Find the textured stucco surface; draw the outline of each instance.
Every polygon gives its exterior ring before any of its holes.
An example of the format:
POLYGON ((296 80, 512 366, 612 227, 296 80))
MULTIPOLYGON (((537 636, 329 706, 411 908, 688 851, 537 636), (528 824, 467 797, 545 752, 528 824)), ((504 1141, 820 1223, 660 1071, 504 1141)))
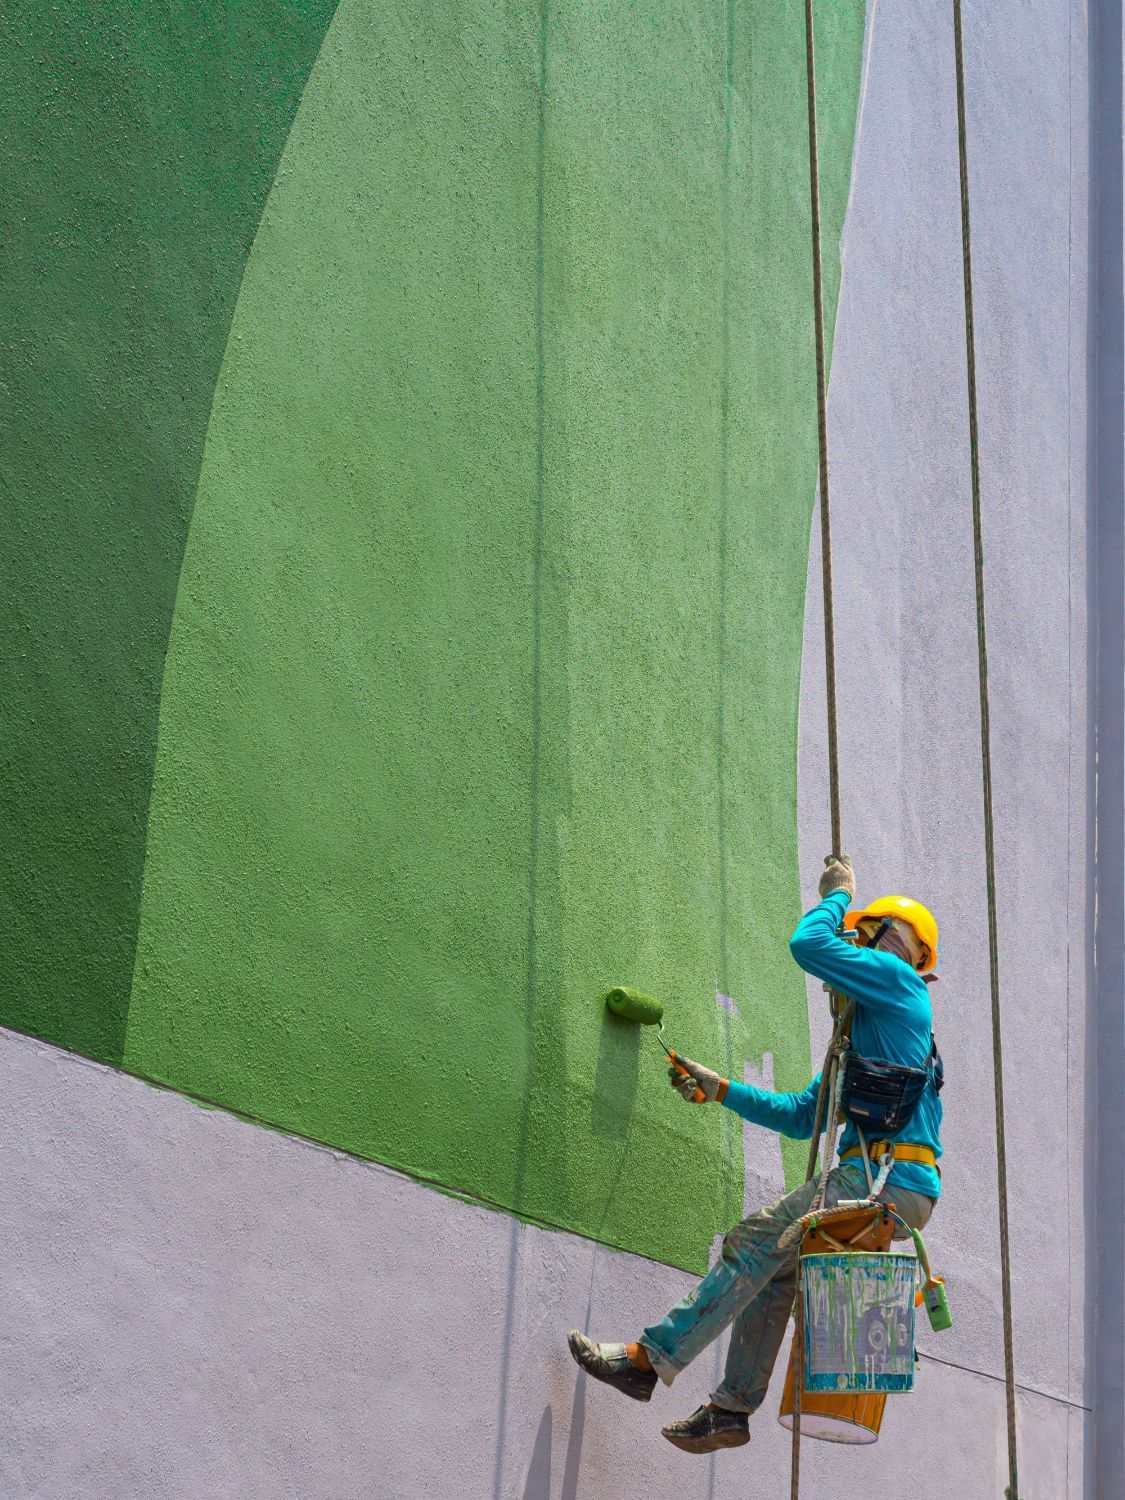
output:
MULTIPOLYGON (((845 843, 859 872, 860 899, 903 889, 932 905, 942 926, 940 981, 934 992, 935 1023, 946 1066, 943 1197, 927 1239, 950 1283, 957 1323, 939 1346, 954 1361, 1002 1375, 991 1038, 957 170, 951 36, 920 10, 880 5, 876 14, 848 218, 831 402, 837 627, 846 644, 839 665, 845 843)), ((1085 410, 1086 309, 1085 40, 1082 12, 1042 3, 1017 27, 1014 7, 968 8, 966 27, 977 345, 989 640, 1008 1161, 1017 1375, 1033 1387, 1087 1406, 1084 1264, 1090 1217, 1083 1163, 1087 1126, 1086 995, 1087 908, 1085 410)), ((826 844, 819 538, 811 560, 800 765, 802 869, 811 873, 826 844)), ((823 995, 810 986, 811 1029, 824 1038, 823 995)), ((1025 1462, 1028 1495, 1056 1494, 1025 1462)), ((1071 1452, 1069 1492, 1080 1493, 1081 1463, 1071 1452)))
MULTIPOLYGON (((736 1493, 771 1500, 784 1491, 789 1450, 771 1394, 747 1452, 701 1463, 667 1449, 656 1429, 703 1399, 716 1366, 706 1359, 647 1410, 579 1380, 561 1341, 572 1322, 606 1338, 634 1332, 691 1283, 682 1271, 449 1198, 391 1171, 264 1131, 23 1037, 0 1033, 5 1210, 0 1248, 0 1395, 9 1418, 0 1454, 0 1492, 64 1500, 299 1495, 315 1500, 454 1494, 498 1500, 608 1500, 736 1493)), ((945 1196, 926 1239, 950 1285, 957 1328, 919 1343, 947 1364, 926 1363, 917 1392, 891 1408, 878 1446, 861 1453, 807 1443, 804 1495, 910 1489, 919 1500, 1002 1495, 1005 1476, 988 1028, 951 64, 946 19, 882 1, 869 7, 867 69, 847 230, 832 396, 846 840, 867 896, 900 885, 931 901, 944 925, 943 977, 935 996, 948 1073, 945 1196)), ((1084 1281, 1091 1210, 1082 1152, 1099 1125, 1086 1111, 1087 767, 1085 516, 1085 34, 1082 10, 1005 3, 967 7, 984 472, 1001 876, 1001 915, 1021 1453, 1025 1500, 1103 1500, 1089 1476, 1089 1405, 1099 1403, 1102 1430, 1125 1427, 1121 1391, 1089 1386, 1099 1316, 1084 1281)), ((800 864, 806 898, 825 843, 817 556, 813 544, 802 686, 800 864)), ((620 1180, 639 1180, 641 1152, 678 1188, 679 1117, 647 1104, 641 1083, 620 1180)), ((783 1167, 775 1138, 745 1132, 746 1201, 779 1186, 783 1167)), ((753 1079, 783 1083, 772 1039, 752 1012, 743 1070, 753 1079)), ((720 1044, 708 992, 684 1041, 720 1044)), ((809 992, 814 1051, 823 1043, 822 995, 809 992)))
MULTIPOLYGON (((0 1487, 10 1500, 148 1500, 277 1500, 415 1500, 431 1494, 482 1500, 678 1500, 685 1493, 776 1500, 787 1472, 788 1436, 775 1422, 777 1396, 770 1396, 751 1449, 713 1463, 674 1452, 659 1438, 659 1424, 697 1405, 718 1372, 707 1358, 646 1409, 578 1377, 562 1336, 573 1323, 607 1335, 638 1327, 691 1283, 685 1273, 448 1198, 384 1169, 270 1133, 28 1039, 0 1031, 1 1143, 7 1168, 0 1264, 8 1315, 0 1328, 0 1394, 7 1414, 0 1487)), ((911 1492, 921 1500, 1002 1492, 1002 1386, 981 1376, 933 1365, 887 1418, 879 1445, 859 1453, 810 1442, 803 1465, 805 1495, 849 1495, 912 1473, 911 1492)), ((1028 1392, 1019 1399, 1031 1500, 1081 1494, 1066 1487, 1067 1429, 1072 1463, 1080 1451, 1083 1413, 1028 1392)))
POLYGON ((78 5, 6 5, 0 15, 0 235, 4 247, 0 292, 0 792, 6 815, 0 851, 2 1018, 8 1023, 115 1062, 120 1059, 132 979, 161 683, 177 585, 213 392, 245 260, 300 93, 333 8, 332 0, 199 0, 151 8, 117 0, 92 0, 78 5))
MULTIPOLYGON (((674 1044, 738 1069, 770 1052, 779 1084, 802 1086, 810 1069, 802 987, 779 937, 797 920, 795 736, 811 474, 815 473, 801 6, 647 5, 390 6, 343 0, 309 80, 247 265, 213 409, 169 647, 126 1064, 130 1069, 546 1220, 696 1269, 743 1202, 741 1154, 729 1115, 677 1111, 653 1037, 605 1016, 599 996, 621 981, 664 995, 674 1044), (665 1184, 703 1159, 711 1164, 682 1214, 665 1184)), ((852 0, 826 13, 820 39, 824 220, 831 312, 858 91, 864 7, 852 0)))

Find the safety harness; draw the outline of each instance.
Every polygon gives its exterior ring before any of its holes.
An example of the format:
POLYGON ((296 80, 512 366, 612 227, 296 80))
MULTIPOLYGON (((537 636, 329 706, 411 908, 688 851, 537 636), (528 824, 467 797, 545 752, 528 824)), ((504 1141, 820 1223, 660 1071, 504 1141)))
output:
MULTIPOLYGON (((894 1164, 915 1163, 933 1167, 941 1175, 935 1151, 927 1145, 886 1140, 869 1142, 868 1149, 869 1157, 881 1160, 888 1152, 892 1154, 894 1164)), ((863 1148, 857 1145, 840 1152, 840 1160, 862 1156, 863 1148)))

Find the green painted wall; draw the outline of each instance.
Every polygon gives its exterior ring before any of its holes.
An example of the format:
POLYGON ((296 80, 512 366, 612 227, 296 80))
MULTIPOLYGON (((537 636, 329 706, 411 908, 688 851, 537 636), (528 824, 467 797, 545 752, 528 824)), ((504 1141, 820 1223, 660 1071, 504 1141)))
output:
MULTIPOLYGON (((145 807, 153 738, 117 741, 56 814, 65 835, 44 835, 121 970, 132 946, 124 888, 141 855, 86 828, 93 870, 71 871, 66 840, 99 797, 148 850, 123 1060, 131 1069, 532 1215, 695 1268, 743 1201, 737 1123, 723 1111, 687 1111, 666 1086, 654 1038, 610 1020, 597 1003, 609 983, 630 982, 664 995, 676 1045, 732 1067, 772 1050, 779 1086, 805 1083, 810 1069, 803 985, 784 946, 797 912, 795 785, 796 711, 809 515, 815 472, 801 6, 700 4, 395 4, 342 0, 313 68, 256 231, 222 361, 192 370, 213 397, 165 665, 151 806, 145 807), (740 1022, 715 1006, 715 984, 739 1002, 740 1022)), ((72 501, 107 548, 131 546, 118 571, 91 567, 89 639, 99 643, 107 735, 123 692, 159 648, 169 601, 180 553, 148 518, 163 481, 166 417, 138 374, 125 452, 141 466, 134 490, 72 501)), ((819 45, 825 216, 832 301, 858 88, 863 3, 822 5, 819 45)), ((43 978, 5 1018, 104 1055, 123 1018, 119 991, 81 980, 82 933, 47 905, 20 949, 32 971, 56 920, 74 1006, 43 978)), ((89 395, 66 418, 92 427, 119 344, 84 307, 68 321, 90 364, 89 395)), ((210 307, 197 266, 169 265, 156 263, 130 311, 155 350, 165 283, 210 307)), ((28 905, 57 899, 29 856, 28 905)), ((57 588, 45 613, 62 639, 73 626, 57 588)), ((40 731, 32 771, 46 779, 53 761, 40 731)))
POLYGON ((274 169, 335 0, 184 0, 166 5, 86 0, 80 5, 6 5, 0 15, 0 382, 0 793, 5 815, 0 847, 0 1016, 6 1022, 108 1060, 120 1060, 133 967, 164 658, 210 405, 239 284, 274 169))

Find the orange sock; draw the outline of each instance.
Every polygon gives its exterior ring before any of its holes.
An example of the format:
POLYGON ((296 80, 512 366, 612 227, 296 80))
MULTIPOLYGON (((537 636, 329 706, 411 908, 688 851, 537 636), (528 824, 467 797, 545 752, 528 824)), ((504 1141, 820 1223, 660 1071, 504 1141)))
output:
POLYGON ((646 1372, 653 1371, 651 1361, 643 1345, 636 1343, 626 1344, 626 1354, 629 1361, 634 1367, 646 1372))

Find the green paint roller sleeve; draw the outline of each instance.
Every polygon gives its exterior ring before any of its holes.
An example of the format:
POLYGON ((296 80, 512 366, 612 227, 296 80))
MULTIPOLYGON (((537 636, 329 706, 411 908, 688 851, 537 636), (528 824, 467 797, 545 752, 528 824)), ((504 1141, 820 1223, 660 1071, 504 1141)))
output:
POLYGON ((610 1011, 623 1019, 646 1025, 658 1024, 662 1021, 663 1007, 660 1001, 639 991, 624 987, 615 987, 606 994, 605 1003, 610 1011))

